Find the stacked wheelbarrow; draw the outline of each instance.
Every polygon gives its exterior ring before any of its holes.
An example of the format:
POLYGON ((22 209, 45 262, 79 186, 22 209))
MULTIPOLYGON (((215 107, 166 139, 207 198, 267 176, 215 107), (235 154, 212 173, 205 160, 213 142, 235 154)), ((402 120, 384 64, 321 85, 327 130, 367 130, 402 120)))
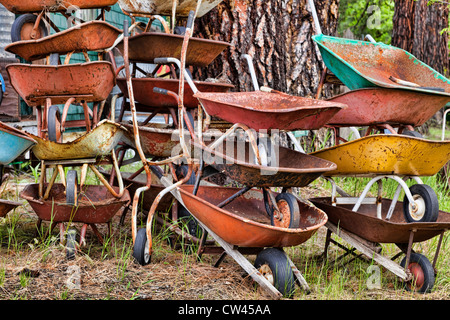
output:
MULTIPOLYGON (((450 142, 424 140, 419 133, 414 131, 414 127, 420 126, 450 101, 450 91, 449 80, 404 50, 380 43, 339 38, 322 35, 316 19, 317 35, 313 36, 327 68, 348 87, 350 91, 327 100, 348 104, 348 108, 340 112, 327 123, 336 131, 336 146, 310 153, 315 156, 336 163, 337 169, 323 175, 333 184, 332 198, 310 199, 314 204, 325 211, 329 218, 327 225, 329 231, 326 244, 326 249, 330 241, 331 231, 342 237, 365 255, 381 264, 405 281, 409 289, 421 292, 429 292, 434 284, 437 259, 443 235, 450 225, 450 214, 440 211, 436 192, 418 177, 436 175, 450 158, 450 142), (332 177, 341 176, 371 177, 359 198, 350 197, 337 186, 332 177), (414 252, 413 243, 427 240, 440 234, 439 244, 432 265, 424 255, 414 252), (406 256, 399 265, 381 255, 378 243, 395 243, 406 256), (340 144, 339 127, 368 126, 366 136, 340 144), (392 200, 382 198, 384 179, 393 179, 399 184, 392 200), (370 199, 367 195, 375 182, 378 186, 377 196, 370 199), (403 203, 398 201, 402 189, 405 194, 403 203), (406 182, 411 179, 416 181, 410 188, 406 182), (374 129, 382 134, 372 134, 374 129), (343 196, 337 198, 337 191, 343 196)), ((309 4, 315 18, 314 2, 310 0, 309 4)), ((321 84, 324 82, 325 72, 321 84)))
MULTIPOLYGON (((124 188, 121 179, 118 187, 111 186, 96 167, 101 164, 111 164, 119 177, 120 173, 114 149, 120 143, 126 142, 126 128, 106 119, 100 120, 105 101, 115 84, 115 74, 112 63, 105 61, 91 61, 87 52, 96 51, 100 53, 114 44, 121 31, 102 21, 90 21, 75 25, 67 30, 33 40, 20 40, 9 45, 4 49, 30 61, 45 59, 43 64, 36 63, 32 64, 19 63, 7 65, 7 70, 12 86, 29 106, 36 109, 37 121, 37 135, 26 134, 37 142, 32 148, 33 153, 41 162, 39 183, 27 185, 20 196, 28 201, 38 216, 38 227, 42 221, 50 221, 50 231, 55 225, 60 224, 62 242, 65 234, 65 223, 83 223, 79 244, 85 244, 86 227, 91 226, 100 241, 104 240, 96 225, 107 224, 110 232, 112 217, 130 200, 128 191, 124 188), (75 105, 81 105, 84 112, 84 121, 67 121, 68 110, 75 105), (87 169, 90 168, 103 185, 99 186, 86 184, 87 169), (72 53, 82 52, 87 60, 83 63, 69 63, 72 53), (78 183, 78 171, 74 169, 65 172, 67 168, 81 167, 80 181, 78 183), (66 128, 78 128, 77 134, 67 134, 66 128), (47 171, 49 167, 53 169, 51 177, 47 183, 47 171), (64 63, 60 63, 59 55, 66 55, 64 63), (48 58, 54 54, 58 55, 56 60, 48 58), (55 183, 59 174, 61 182, 55 183), (58 105, 63 105, 62 114, 58 105), (88 104, 93 104, 92 110, 88 104)), ((67 239, 67 254, 70 259, 75 256, 75 232, 69 232, 67 239)), ((45 12, 48 4, 41 4, 41 9, 29 2, 29 7, 14 7, 14 11, 21 10, 45 12)), ((110 5, 112 1, 96 1, 94 6, 91 2, 88 7, 104 7, 110 5)))
MULTIPOLYGON (((185 67, 207 65, 228 45, 217 41, 201 40, 192 37, 195 4, 193 4, 183 35, 143 33, 124 38, 123 44, 118 45, 124 55, 126 76, 121 82, 126 82, 126 87, 122 91, 129 102, 133 123, 135 148, 143 163, 148 183, 135 191, 133 202, 132 223, 134 247, 134 255, 141 264, 149 264, 152 251, 152 234, 151 223, 160 202, 169 191, 177 200, 196 220, 204 231, 187 235, 188 239, 199 243, 199 253, 223 253, 216 265, 220 264, 226 254, 232 256, 248 274, 274 297, 289 296, 294 293, 296 279, 308 291, 308 285, 292 262, 280 248, 298 245, 309 239, 328 219, 324 212, 284 190, 279 194, 272 191, 271 186, 287 188, 305 186, 326 171, 336 169, 334 164, 309 155, 282 148, 278 167, 278 160, 269 167, 266 160, 275 154, 262 152, 264 147, 271 149, 270 137, 258 137, 253 130, 320 128, 345 105, 338 103, 320 101, 261 91, 244 93, 227 92, 232 86, 194 81, 185 67), (175 154, 165 154, 148 161, 147 156, 154 156, 155 149, 149 150, 150 140, 144 138, 143 127, 137 121, 137 109, 154 106, 164 100, 167 107, 175 108, 172 115, 182 152, 175 154), (174 65, 179 77, 174 87, 163 87, 170 82, 163 79, 137 78, 129 66, 132 61, 151 61, 149 54, 156 65, 174 65), (151 176, 156 176, 165 188, 157 195, 148 212, 146 228, 137 230, 136 217, 140 194, 152 190, 151 176), (207 186, 202 181, 204 177, 220 172, 224 173, 234 181, 243 184, 242 188, 221 187, 214 185, 207 186), (183 158, 187 163, 187 170, 180 180, 172 170, 172 179, 164 175, 159 166, 165 164, 171 165, 183 158), (218 136, 207 130, 213 116, 230 124, 230 129, 218 136), (197 127, 187 113, 193 108, 197 108, 197 127), (236 132, 244 132, 249 135, 242 141, 233 140, 236 132), (242 254, 258 254, 254 266, 242 254), (239 156, 231 151, 241 147, 244 152, 243 157, 239 156), (144 45, 150 50, 142 50, 142 38, 153 39, 144 45), (209 154, 224 162, 206 160, 205 154, 209 154), (206 54, 213 47, 218 47, 212 57, 206 54), (139 94, 139 82, 146 83, 144 90, 139 94), (256 116, 259 122, 246 122, 256 116), (185 134, 191 139, 189 146, 185 140, 185 134), (175 38, 178 43, 177 48, 172 45, 175 38), (214 144, 206 144, 212 136, 214 144), (153 45, 161 42, 160 37, 166 45, 153 45), (151 89, 160 95, 152 96, 151 89), (291 118, 298 118, 297 122, 292 123, 291 118), (280 123, 286 123, 286 128, 280 127, 280 123), (260 103, 259 111, 253 107, 260 103), (207 241, 209 235, 213 241, 207 241)), ((174 16, 183 12, 175 6, 171 9, 174 16)), ((118 1, 122 8, 132 16, 133 12, 118 1)), ((198 3, 197 12, 202 12, 203 3, 198 3)), ((168 13, 161 10, 152 13, 168 13)))

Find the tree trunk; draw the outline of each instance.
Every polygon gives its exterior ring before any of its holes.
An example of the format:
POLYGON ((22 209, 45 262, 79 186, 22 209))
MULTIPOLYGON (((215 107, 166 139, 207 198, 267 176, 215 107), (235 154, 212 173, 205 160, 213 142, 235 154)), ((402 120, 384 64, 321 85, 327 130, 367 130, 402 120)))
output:
POLYGON ((441 73, 447 76, 449 75, 448 36, 446 33, 440 34, 441 30, 448 27, 448 9, 446 4, 436 3, 427 6, 427 0, 397 0, 395 3, 395 10, 393 22, 393 26, 392 45, 399 47, 411 53, 419 59, 441 73))
MULTIPOLYGON (((399 47, 409 52, 422 61, 440 73, 448 77, 450 73, 449 70, 449 60, 448 37, 447 33, 440 34, 441 30, 448 27, 448 17, 449 11, 447 5, 437 2, 431 5, 427 5, 428 0, 397 0, 395 3, 395 9, 393 21, 393 26, 392 45, 399 47)), ((427 132, 429 126, 441 125, 442 121, 442 110, 437 113, 418 130, 423 133, 427 132)))
MULTIPOLYGON (((198 71, 196 75, 199 79, 216 78, 228 79, 235 87, 236 91, 249 91, 254 89, 251 80, 246 61, 241 58, 243 54, 248 54, 252 57, 259 86, 265 86, 294 95, 305 96, 314 96, 317 88, 323 66, 318 50, 310 37, 315 34, 313 20, 306 0, 291 1, 273 0, 225 0, 211 12, 196 21, 195 36, 225 41, 231 43, 231 47, 227 50, 211 65, 198 71)), ((337 27, 339 0, 315 1, 323 33, 329 35, 335 34, 337 27)))

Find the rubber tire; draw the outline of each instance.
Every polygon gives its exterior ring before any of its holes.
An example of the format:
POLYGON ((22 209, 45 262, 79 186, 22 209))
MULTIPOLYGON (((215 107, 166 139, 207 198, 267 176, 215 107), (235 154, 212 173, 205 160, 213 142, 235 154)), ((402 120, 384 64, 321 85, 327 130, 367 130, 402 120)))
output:
POLYGON ((185 224, 190 235, 199 238, 197 239, 201 239, 203 232, 203 230, 199 225, 197 221, 186 208, 179 204, 178 207, 178 219, 185 224))
POLYGON ((78 204, 78 182, 77 171, 73 170, 69 170, 67 174, 66 183, 66 203, 72 205, 77 206, 78 204))
MULTIPOLYGON (((270 138, 271 137, 266 137, 262 138, 258 137, 256 141, 261 160, 261 166, 275 167, 278 166, 277 155, 276 151, 274 147, 270 138)), ((254 157, 255 164, 258 164, 258 161, 256 155, 254 157)))
POLYGON ((419 132, 416 131, 406 130, 402 132, 402 135, 414 137, 420 138, 424 138, 423 137, 419 132))
MULTIPOLYGON (((295 291, 295 278, 291 267, 286 255, 282 250, 275 248, 266 248, 257 255, 254 265, 256 269, 261 270, 262 265, 267 265, 270 269, 273 276, 273 285, 283 296, 288 298, 292 297, 295 291)), ((272 282, 271 280, 268 281, 272 282)))
POLYGON ((439 204, 437 196, 433 189, 429 186, 424 184, 414 184, 409 189, 413 197, 416 195, 421 197, 424 201, 425 211, 421 219, 417 220, 412 217, 409 208, 409 200, 405 195, 403 202, 403 212, 405 220, 410 223, 413 222, 434 222, 438 219, 439 211, 439 204))
POLYGON ((61 115, 58 106, 54 105, 53 105, 49 107, 48 116, 48 137, 49 141, 56 142, 61 142, 62 140, 61 119, 61 115))
POLYGON ((278 207, 281 211, 279 203, 284 200, 288 205, 290 214, 288 226, 280 226, 279 224, 275 225, 276 221, 274 220, 274 216, 272 213, 271 218, 271 224, 272 226, 276 226, 288 228, 299 228, 300 224, 300 211, 299 206, 297 200, 294 195, 290 194, 291 193, 282 192, 275 197, 278 207))
MULTIPOLYGON (((412 267, 420 269, 413 269, 413 278, 410 282, 406 282, 405 286, 408 291, 412 291, 420 293, 427 293, 431 292, 435 282, 435 274, 434 269, 431 263, 424 255, 417 253, 411 252, 410 259, 408 269, 412 267), (414 272, 419 272, 420 276, 424 278, 418 281, 422 282, 419 288, 415 288, 412 286, 416 280, 414 278, 414 272)), ((400 263, 401 267, 405 268, 406 256, 400 263)))
POLYGON ((66 240, 66 256, 67 260, 73 260, 75 257, 77 249, 76 248, 76 230, 72 228, 71 228, 67 231, 66 240))
MULTIPOLYGON (((178 166, 175 171, 175 173, 177 177, 179 180, 183 178, 187 175, 188 171, 189 170, 188 165, 184 164, 179 166, 178 166)), ((185 181, 185 184, 192 185, 194 185, 196 181, 196 177, 195 172, 192 172, 190 177, 186 183, 185 181)))
MULTIPOLYGON (((186 110, 186 114, 193 129, 195 132, 195 121, 193 116, 191 112, 187 111, 186 110)), ((186 130, 188 130, 188 127, 186 122, 184 118, 183 121, 183 128, 186 130)))
POLYGON ((144 228, 140 228, 142 229, 139 229, 136 235, 135 242, 133 248, 133 256, 140 265, 144 266, 150 264, 151 260, 151 256, 148 252, 147 249, 148 247, 146 229, 144 228))
MULTIPOLYGON (((34 24, 36 22, 37 16, 33 14, 23 14, 18 17, 13 23, 12 27, 11 28, 11 42, 15 42, 23 40, 32 40, 34 39, 22 39, 21 36, 21 31, 24 25, 30 23, 34 24)), ((47 36, 48 35, 47 28, 46 29, 45 24, 41 19, 39 26, 42 38, 47 36)), ((35 40, 39 39, 40 38, 36 38, 35 40)))

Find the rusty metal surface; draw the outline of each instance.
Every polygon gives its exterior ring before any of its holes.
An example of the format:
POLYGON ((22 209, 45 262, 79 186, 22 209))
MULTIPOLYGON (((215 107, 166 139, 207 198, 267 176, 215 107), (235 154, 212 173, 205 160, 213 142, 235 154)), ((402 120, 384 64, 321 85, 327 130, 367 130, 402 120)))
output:
MULTIPOLYGON (((180 59, 184 35, 182 35, 153 32, 147 32, 133 36, 129 38, 129 60, 140 62, 153 62, 154 58, 172 57, 180 59)), ((209 65, 222 51, 228 48, 230 44, 222 41, 191 37, 189 43, 186 53, 186 66, 193 65, 191 66, 205 67, 209 65)), ((123 53, 123 41, 116 46, 123 53)))
MULTIPOLYGON (((166 158, 172 156, 172 152, 179 144, 178 133, 174 133, 176 130, 160 128, 161 126, 157 124, 151 123, 145 126, 139 126, 139 136, 142 150, 146 155, 150 156, 166 158)), ((127 133, 126 133, 129 137, 130 141, 134 141, 133 130, 133 124, 123 123, 121 124, 127 129, 127 133)))
POLYGON ((36 136, 32 136, 37 142, 37 144, 33 146, 32 151, 39 160, 58 160, 81 159, 103 157, 101 156, 109 155, 119 142, 129 143, 129 142, 125 135, 126 129, 118 124, 107 120, 102 120, 95 128, 73 141, 61 143, 50 141, 36 136))
MULTIPOLYGON (((136 14, 167 15, 171 16, 172 14, 173 1, 163 0, 119 0, 118 2, 122 10, 127 12, 136 14)), ((189 13, 189 11, 194 10, 195 12, 197 5, 198 0, 186 0, 177 2, 176 12, 176 16, 187 17, 189 13)), ((202 1, 196 17, 200 17, 202 16, 217 6, 222 0, 206 0, 208 1, 202 1)))
MULTIPOLYGON (((153 88, 157 87, 178 93, 179 85, 179 80, 175 79, 147 78, 133 78, 132 82, 134 98, 140 104, 136 105, 137 111, 151 111, 152 108, 178 108, 178 103, 174 98, 168 95, 164 95, 153 92, 153 88)), ((193 81, 198 90, 209 92, 227 92, 235 86, 229 84, 197 81, 193 81)), ((197 99, 193 97, 193 91, 185 80, 184 99, 184 107, 189 109, 198 107, 199 103, 197 99)), ((125 78, 117 78, 117 84, 126 97, 128 97, 128 92, 126 80, 125 78)))
POLYGON ((392 134, 388 135, 381 134, 368 136, 318 151, 309 154, 336 163, 338 169, 324 173, 325 176, 371 176, 383 174, 389 174, 411 176, 434 176, 450 159, 450 141, 435 141, 398 134, 392 134))
POLYGON ((278 93, 272 93, 259 91, 249 92, 211 93, 198 92, 193 96, 198 98, 210 116, 215 116, 231 123, 242 123, 255 130, 267 129, 294 130, 312 130, 321 128, 339 111, 347 106, 339 103, 324 101, 278 93))
POLYGON ((78 197, 78 207, 66 204, 65 193, 65 187, 61 184, 54 184, 50 192, 50 197, 45 201, 39 200, 39 184, 28 184, 20 194, 23 199, 27 200, 39 218, 45 221, 52 221, 53 223, 64 222, 79 222, 93 224, 109 222, 116 213, 131 200, 127 189, 119 200, 113 196, 109 192, 106 187, 95 185, 86 185, 78 197))
POLYGON ((108 48, 112 46, 119 35, 122 31, 103 21, 90 21, 73 27, 46 37, 35 40, 25 40, 12 43, 6 46, 4 50, 18 55, 28 61, 32 61, 43 58, 52 53, 57 53, 63 55, 70 52, 94 51, 108 48))
POLYGON ((278 166, 274 167, 263 166, 256 164, 254 151, 250 144, 246 142, 230 142, 225 141, 214 150, 192 141, 192 143, 195 147, 195 155, 200 150, 205 158, 205 163, 210 165, 219 171, 225 174, 234 180, 246 186, 259 187, 302 187, 306 186, 325 172, 338 169, 334 163, 287 148, 279 146, 277 154, 278 166))
MULTIPOLYGON (((411 230, 417 230, 414 234, 414 242, 420 242, 425 241, 436 236, 450 228, 450 213, 442 211, 439 212, 439 216, 437 222, 423 222, 407 223, 404 219, 403 215, 402 202, 397 202, 391 220, 382 219, 376 218, 377 211, 376 204, 371 205, 363 204, 357 212, 351 211, 352 205, 339 205, 335 207, 331 205, 331 198, 311 198, 310 201, 316 206, 327 213, 329 221, 343 229, 351 232, 369 241, 379 243, 408 243, 409 237, 411 230)), ((386 216, 391 200, 387 199, 382 199, 382 206, 383 210, 382 217, 386 216)))
POLYGON ((389 88, 400 88, 408 90, 425 92, 431 94, 450 94, 450 84, 448 79, 406 51, 399 48, 381 43, 371 43, 371 42, 331 37, 323 35, 315 35, 312 39, 317 42, 321 51, 324 61, 329 69, 345 84, 351 89, 379 86, 389 88), (428 89, 431 88, 438 88, 445 89, 443 93, 428 89))
POLYGON ((21 203, 13 201, 6 200, 4 199, 0 199, 0 217, 4 217, 12 210, 21 205, 21 203))
POLYGON ((26 13, 39 12, 45 9, 52 12, 59 11, 65 11, 71 7, 77 7, 80 9, 99 8, 114 5, 118 0, 70 0, 66 1, 62 0, 23 0, 19 1, 15 0, 1 0, 0 2, 7 10, 16 14, 22 14, 26 13))
POLYGON ((348 107, 338 112, 328 123, 332 125, 359 126, 363 126, 384 123, 395 125, 399 124, 404 125, 420 126, 428 120, 438 111, 450 101, 450 96, 434 94, 432 95, 408 90, 383 88, 366 88, 353 90, 339 95, 326 100, 332 102, 345 103, 348 107))
POLYGON ((295 229, 276 227, 270 225, 270 220, 265 209, 262 192, 258 190, 251 190, 243 196, 239 197, 223 208, 215 206, 239 190, 238 188, 201 186, 196 196, 192 195, 193 186, 184 185, 179 188, 182 199, 186 207, 193 215, 221 238, 230 244, 245 247, 286 247, 298 245, 306 241, 322 226, 327 222, 327 216, 323 211, 299 201, 298 202, 301 214, 300 227, 295 229))
POLYGON ((82 101, 91 102, 97 102, 105 100, 108 96, 115 84, 115 76, 112 64, 105 61, 95 61, 93 62, 56 66, 17 64, 11 64, 6 67, 12 85, 19 95, 24 99, 28 106, 37 106, 44 105, 46 99, 51 98, 51 104, 64 104, 68 99, 72 97, 77 99, 72 103, 77 103, 82 101))

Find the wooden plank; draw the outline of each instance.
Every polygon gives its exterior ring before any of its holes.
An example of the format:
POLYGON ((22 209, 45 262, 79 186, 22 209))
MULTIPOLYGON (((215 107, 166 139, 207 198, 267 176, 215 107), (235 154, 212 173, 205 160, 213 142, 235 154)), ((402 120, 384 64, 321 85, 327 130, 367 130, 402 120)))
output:
POLYGON ((359 251, 370 259, 372 259, 402 279, 406 281, 410 280, 411 276, 406 273, 404 268, 390 259, 383 256, 376 252, 365 244, 355 235, 343 230, 339 228, 335 225, 328 221, 325 226, 338 236, 350 244, 354 247, 359 251))
MULTIPOLYGON (((269 293, 272 298, 277 299, 282 298, 282 294, 255 268, 238 250, 234 249, 232 245, 223 240, 207 227, 203 225, 201 221, 197 221, 215 240, 226 252, 229 255, 247 272, 257 283, 269 293)), ((172 193, 175 198, 184 206, 181 196, 177 188, 170 192, 172 193)), ((173 184, 170 180, 165 177, 161 177, 160 182, 166 187, 170 186, 173 184)))

